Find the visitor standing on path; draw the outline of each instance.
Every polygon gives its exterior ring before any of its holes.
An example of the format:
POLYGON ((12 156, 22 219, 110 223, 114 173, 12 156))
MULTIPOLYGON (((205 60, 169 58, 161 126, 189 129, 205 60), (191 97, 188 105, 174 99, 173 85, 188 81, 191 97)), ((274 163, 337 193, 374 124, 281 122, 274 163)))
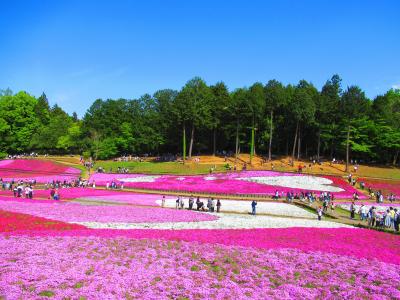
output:
POLYGON ((396 208, 393 210, 395 211, 394 224, 394 228, 396 232, 399 232, 400 218, 400 211, 396 210, 398 209, 396 208))
POLYGON ((322 218, 323 210, 320 206, 317 210, 318 219, 320 222, 322 218))
POLYGON ((350 218, 353 219, 355 218, 355 205, 354 201, 353 201, 350 206, 350 218))
POLYGON ((254 199, 251 204, 252 210, 252 215, 256 215, 256 209, 257 203, 254 199))
POLYGON ((163 195, 162 200, 162 205, 161 205, 163 209, 165 206, 165 202, 166 198, 165 200, 165 195, 163 195))
POLYGON ((193 209, 194 199, 192 194, 189 199, 189 210, 192 210, 193 209))
POLYGON ((360 209, 361 220, 367 220, 368 209, 367 206, 366 207, 363 203, 360 209))
POLYGON ((216 207, 217 205, 217 213, 221 212, 220 211, 221 203, 219 199, 217 201, 216 207))

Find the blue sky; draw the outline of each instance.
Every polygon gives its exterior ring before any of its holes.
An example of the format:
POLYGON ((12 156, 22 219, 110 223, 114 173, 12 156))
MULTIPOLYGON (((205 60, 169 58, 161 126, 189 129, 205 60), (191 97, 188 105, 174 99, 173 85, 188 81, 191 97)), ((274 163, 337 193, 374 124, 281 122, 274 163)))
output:
POLYGON ((301 79, 311 80, 319 89, 335 72, 342 76, 344 86, 358 84, 371 98, 395 86, 400 86, 400 1, 322 1, 161 1, 44 1, 10 1, 0 0, 0 89, 11 88, 14 92, 24 90, 38 97, 44 91, 52 104, 57 103, 70 113, 76 111, 81 117, 96 98, 124 98, 131 99, 165 88, 180 89, 191 77, 200 76, 210 84, 222 80, 232 89, 249 85, 257 81, 264 82, 274 78, 285 83, 296 83, 301 79))

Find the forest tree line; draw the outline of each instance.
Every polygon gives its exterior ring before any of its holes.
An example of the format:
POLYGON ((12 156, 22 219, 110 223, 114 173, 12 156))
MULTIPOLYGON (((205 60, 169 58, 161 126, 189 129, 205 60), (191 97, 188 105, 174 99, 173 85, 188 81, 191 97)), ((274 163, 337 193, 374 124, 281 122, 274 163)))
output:
POLYGON ((346 159, 354 158, 371 162, 397 164, 400 148, 400 90, 392 89, 374 99, 368 99, 360 87, 352 85, 343 90, 339 75, 335 75, 324 84, 320 91, 310 82, 302 80, 295 85, 285 85, 276 80, 270 80, 265 84, 257 82, 250 86, 229 91, 223 81, 210 86, 198 76, 190 80, 180 90, 162 89, 152 95, 146 94, 137 99, 96 99, 81 120, 74 112, 71 116, 57 105, 50 107, 45 93, 36 98, 25 92, 12 93, 9 89, 0 91, 0 156, 33 152, 55 154, 87 154, 97 159, 106 159, 128 154, 137 155, 146 154, 156 156, 169 153, 182 155, 189 158, 196 154, 247 153, 256 153, 269 159, 277 155, 291 156, 295 159, 305 158, 346 159))

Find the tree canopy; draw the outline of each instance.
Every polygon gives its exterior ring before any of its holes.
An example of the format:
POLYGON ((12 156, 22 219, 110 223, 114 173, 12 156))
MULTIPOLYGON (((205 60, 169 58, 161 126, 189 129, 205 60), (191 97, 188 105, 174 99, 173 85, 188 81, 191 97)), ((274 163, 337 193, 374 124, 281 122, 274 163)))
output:
POLYGON ((95 159, 105 159, 127 154, 142 155, 182 154, 187 151, 189 155, 202 153, 207 154, 250 152, 252 148, 269 159, 275 155, 291 155, 295 158, 324 158, 351 159, 397 164, 400 148, 400 90, 392 89, 374 99, 368 99, 361 87, 353 86, 343 89, 339 75, 333 75, 319 91, 310 81, 302 80, 294 85, 285 85, 274 79, 263 84, 259 82, 230 91, 222 80, 210 86, 199 77, 192 78, 178 91, 171 89, 159 90, 152 95, 146 94, 137 99, 96 99, 81 120, 74 112, 71 116, 57 105, 51 106, 45 93, 37 98, 23 91, 14 94, 10 89, 0 90, 0 155, 32 152, 65 154, 89 152, 95 159), (182 142, 188 138, 188 149, 182 142))

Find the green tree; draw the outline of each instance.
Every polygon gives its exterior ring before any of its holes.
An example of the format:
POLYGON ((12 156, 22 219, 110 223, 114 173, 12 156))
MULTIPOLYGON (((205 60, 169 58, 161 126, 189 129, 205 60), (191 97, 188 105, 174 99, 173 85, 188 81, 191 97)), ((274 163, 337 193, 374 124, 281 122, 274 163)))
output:
POLYGON ((338 124, 340 115, 337 112, 339 111, 341 92, 342 94, 341 83, 341 79, 338 74, 334 74, 330 80, 328 80, 322 88, 318 103, 317 101, 315 123, 317 127, 317 159, 320 159, 321 138, 326 146, 325 148, 330 147, 331 151, 331 159, 333 155, 333 150, 335 138, 337 135, 338 124))
POLYGON ((213 155, 217 154, 216 153, 216 142, 217 130, 220 126, 224 118, 226 117, 228 108, 230 101, 230 95, 227 87, 224 82, 219 82, 214 85, 210 87, 213 94, 214 101, 211 101, 210 106, 210 113, 211 127, 213 134, 213 155))
POLYGON ((175 100, 173 110, 176 117, 183 127, 183 136, 185 141, 186 129, 187 124, 191 127, 188 157, 191 158, 192 154, 194 138, 195 128, 200 126, 211 127, 211 103, 213 100, 213 95, 211 90, 202 79, 195 77, 186 83, 186 84, 179 93, 175 100))
MULTIPOLYGON (((346 143, 345 141, 346 149, 346 167, 345 171, 348 172, 349 159, 351 143, 351 133, 353 125, 357 125, 357 120, 361 118, 369 112, 370 105, 370 101, 366 98, 365 94, 359 87, 355 86, 350 86, 343 94, 341 98, 340 105, 340 110, 342 118, 343 125, 345 129, 346 133, 346 143)), ((357 127, 354 128, 357 129, 357 127)))
POLYGON ((285 88, 281 83, 275 80, 269 80, 265 87, 265 99, 267 112, 268 110, 270 114, 269 121, 269 134, 264 136, 266 136, 269 138, 268 159, 271 160, 272 152, 273 130, 273 126, 274 112, 278 109, 284 105, 287 97, 286 93, 285 88))
POLYGON ((258 125, 264 114, 265 110, 265 95, 264 86, 260 83, 257 82, 250 87, 248 91, 248 98, 247 102, 249 111, 251 115, 251 132, 250 155, 250 164, 252 164, 252 159, 255 153, 255 131, 258 125))
POLYGON ((35 132, 40 125, 40 123, 34 112, 37 101, 34 97, 24 92, 20 92, 14 95, 6 95, 0 97, 0 117, 3 134, 0 144, 1 149, 9 153, 17 153, 30 150, 30 144, 33 133, 35 132))
POLYGON ((294 93, 289 104, 292 117, 296 124, 296 128, 294 138, 292 153, 292 160, 293 162, 295 157, 296 143, 297 145, 298 153, 297 158, 299 159, 301 151, 301 126, 310 124, 314 121, 315 113, 315 104, 316 102, 314 98, 318 96, 318 92, 315 87, 311 84, 304 80, 301 80, 294 90, 294 93))
POLYGON ((373 101, 372 110, 373 112, 372 116, 379 124, 380 129, 377 131, 379 132, 378 137, 377 144, 378 144, 385 149, 389 150, 392 154, 392 164, 396 165, 399 155, 400 149, 398 136, 400 135, 400 89, 390 89, 385 95, 376 97, 377 98, 373 101))
POLYGON ((248 90, 245 88, 240 88, 235 90, 232 94, 232 101, 231 101, 229 109, 232 114, 232 115, 236 122, 235 155, 235 165, 237 162, 237 160, 240 149, 239 150, 240 143, 239 130, 240 132, 241 125, 240 121, 244 118, 245 114, 249 112, 246 108, 246 104, 248 97, 248 90))

